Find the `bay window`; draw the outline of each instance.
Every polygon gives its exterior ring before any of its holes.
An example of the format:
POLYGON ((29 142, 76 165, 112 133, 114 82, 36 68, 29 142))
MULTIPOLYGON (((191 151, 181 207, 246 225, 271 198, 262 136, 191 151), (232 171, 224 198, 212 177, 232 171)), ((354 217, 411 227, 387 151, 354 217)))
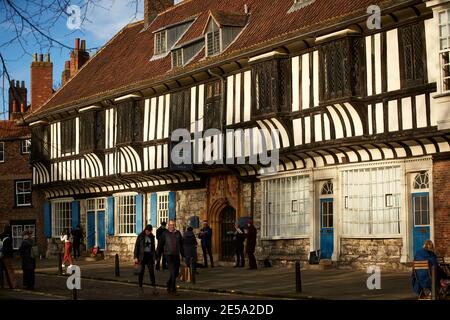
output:
POLYGON ((343 200, 342 198, 343 234, 348 235, 360 236, 369 235, 400 235, 401 213, 402 208, 401 205, 401 174, 400 167, 380 167, 378 168, 352 169, 342 172, 342 180, 343 200))
POLYGON ((309 191, 310 185, 309 176, 298 176, 278 178, 264 181, 263 184, 264 191, 263 196, 263 214, 262 229, 263 237, 285 237, 308 236, 310 231, 311 211, 311 199, 309 191))

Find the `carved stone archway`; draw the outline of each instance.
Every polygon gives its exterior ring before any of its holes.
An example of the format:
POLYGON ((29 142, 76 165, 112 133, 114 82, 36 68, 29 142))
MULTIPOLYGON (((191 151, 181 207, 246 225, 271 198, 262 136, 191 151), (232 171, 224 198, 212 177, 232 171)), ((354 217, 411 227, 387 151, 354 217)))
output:
POLYGON ((213 231, 212 242, 212 248, 214 259, 217 261, 220 257, 220 245, 221 241, 220 237, 221 219, 221 215, 224 209, 229 206, 235 209, 236 213, 236 219, 240 218, 243 212, 242 193, 242 187, 241 183, 236 176, 230 175, 217 175, 215 176, 211 176, 208 180, 207 203, 208 203, 206 216, 204 217, 209 223, 213 231))

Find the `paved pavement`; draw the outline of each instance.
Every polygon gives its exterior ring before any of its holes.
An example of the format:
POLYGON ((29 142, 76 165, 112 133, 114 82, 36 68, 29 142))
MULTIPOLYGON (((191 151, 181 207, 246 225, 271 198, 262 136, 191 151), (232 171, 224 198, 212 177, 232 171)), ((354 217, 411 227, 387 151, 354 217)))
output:
MULTIPOLYGON (((302 270, 302 293, 295 293, 295 273, 293 268, 282 267, 264 268, 256 270, 220 266, 214 268, 200 269, 196 280, 196 284, 179 282, 180 290, 187 289, 182 296, 176 299, 229 299, 267 298, 310 299, 353 300, 412 300, 416 299, 410 285, 409 272, 402 271, 381 273, 381 290, 369 290, 366 283, 369 275, 361 271, 341 270, 332 269, 324 270, 302 270)), ((114 260, 108 260, 93 262, 79 260, 75 263, 81 267, 82 288, 98 288, 92 292, 88 290, 80 292, 80 298, 87 299, 136 299, 137 276, 133 275, 133 266, 128 262, 123 262, 120 267, 120 277, 115 277, 114 260), (103 298, 101 297, 102 292, 112 293, 103 298)), ((53 260, 42 260, 38 262, 36 271, 38 275, 36 288, 45 288, 44 292, 54 293, 57 297, 64 298, 71 297, 65 285, 66 278, 58 276, 57 261, 53 260), (48 279, 59 279, 52 287, 48 279)), ((165 294, 165 286, 168 276, 168 271, 156 271, 156 278, 158 287, 161 293, 157 299, 173 298, 165 294)), ((21 279, 21 271, 17 270, 18 284, 21 279)), ((148 272, 144 281, 148 284, 148 272)))

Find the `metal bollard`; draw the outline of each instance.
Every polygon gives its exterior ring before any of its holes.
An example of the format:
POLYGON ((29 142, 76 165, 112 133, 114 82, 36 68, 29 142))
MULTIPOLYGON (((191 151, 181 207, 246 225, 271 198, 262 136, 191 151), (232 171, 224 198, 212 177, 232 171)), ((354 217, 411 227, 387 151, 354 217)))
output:
POLYGON ((58 274, 61 275, 62 275, 63 272, 62 267, 62 260, 61 253, 58 253, 58 274))
POLYGON ((115 275, 116 277, 120 277, 120 271, 119 260, 119 256, 117 253, 115 256, 115 275))
POLYGON ((191 283, 194 284, 195 284, 195 272, 194 265, 195 261, 194 263, 194 258, 192 257, 191 256, 190 267, 191 283))
POLYGON ((436 267, 433 266, 431 272, 432 281, 431 286, 431 294, 432 294, 431 298, 432 300, 436 300, 436 267))
POLYGON ((302 291, 302 287, 301 272, 300 263, 298 260, 295 264, 295 273, 296 291, 297 293, 301 293, 302 291))
POLYGON ((74 288, 72 291, 72 300, 77 300, 77 289, 74 288))

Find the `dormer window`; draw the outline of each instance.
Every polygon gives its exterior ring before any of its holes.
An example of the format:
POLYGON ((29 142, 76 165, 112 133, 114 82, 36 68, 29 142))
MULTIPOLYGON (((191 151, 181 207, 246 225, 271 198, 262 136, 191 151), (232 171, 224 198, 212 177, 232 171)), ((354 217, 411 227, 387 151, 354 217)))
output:
POLYGON ((246 25, 248 17, 248 13, 240 13, 228 12, 216 10, 217 11, 211 11, 203 33, 205 37, 206 49, 206 56, 212 56, 222 52, 234 42, 239 34, 246 25))
POLYGON ((183 66, 183 49, 179 49, 172 52, 172 68, 179 67, 183 66))
POLYGON ((165 53, 167 50, 167 31, 165 30, 155 34, 155 55, 157 55, 165 53))

